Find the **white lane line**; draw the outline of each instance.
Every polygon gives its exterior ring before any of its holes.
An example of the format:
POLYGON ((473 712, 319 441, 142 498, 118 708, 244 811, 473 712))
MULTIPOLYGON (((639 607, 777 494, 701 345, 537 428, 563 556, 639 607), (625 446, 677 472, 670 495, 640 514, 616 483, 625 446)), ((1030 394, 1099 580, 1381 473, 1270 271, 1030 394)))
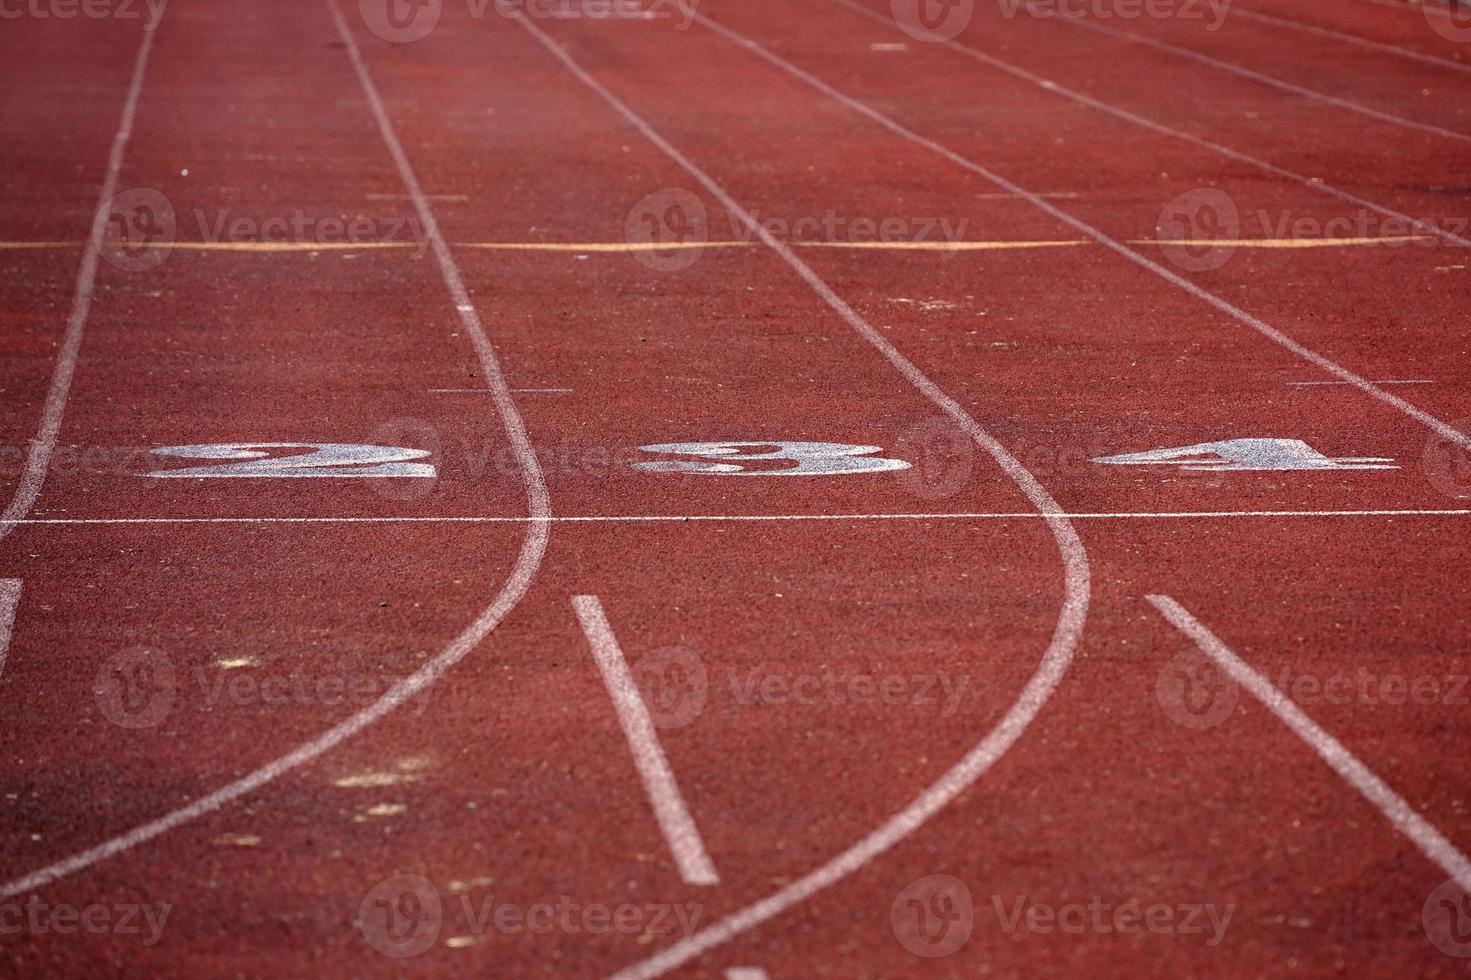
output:
MULTIPOLYGON (((428 393, 468 393, 489 394, 491 389, 485 388, 436 388, 427 390, 428 393)), ((514 393, 568 393, 574 390, 570 388, 513 388, 509 390, 514 393)))
MULTIPOLYGON (((496 406, 524 477, 531 517, 515 565, 499 593, 481 614, 426 664, 394 685, 376 701, 283 756, 177 810, 1 886, 0 898, 24 893, 144 843, 172 829, 211 812, 327 752, 364 730, 428 687, 481 643, 526 593, 541 564, 550 531, 550 506, 545 484, 534 451, 495 354, 473 309, 461 312, 462 327, 474 344, 484 377, 494 393, 496 406)), ((452 300, 459 304, 469 303, 465 288, 428 203, 395 134, 379 94, 369 76, 356 43, 333 0, 325 0, 386 145, 408 190, 438 261, 440 272, 452 300)))
POLYGON ((785 522, 816 521, 1045 520, 1052 516, 1073 520, 1160 520, 1249 518, 1345 518, 1413 516, 1444 517, 1471 516, 1471 509, 1367 509, 1363 510, 1274 510, 1141 512, 1065 512, 1054 514, 1030 512, 949 512, 802 514, 572 515, 556 515, 548 517, 473 515, 447 516, 199 517, 119 518, 30 518, 19 523, 37 526, 217 524, 362 524, 399 523, 450 524, 540 523, 559 524, 594 523, 785 522))
POLYGON ((673 855, 680 874, 685 883, 695 885, 716 885, 720 879, 683 797, 658 737, 656 729, 597 596, 580 595, 572 597, 572 603, 608 691, 657 820, 673 855))
POLYGON ((17 579, 0 579, 0 673, 2 673, 11 640, 14 621, 21 593, 22 581, 17 579))
POLYGON ((899 843, 981 778, 1024 733, 1067 671, 1081 635, 1090 599, 1090 569, 1085 549, 1059 503, 1004 446, 848 304, 787 245, 775 237, 711 177, 661 135, 651 125, 584 70, 564 49, 526 16, 516 12, 514 19, 572 74, 687 173, 796 273, 823 301, 927 399, 938 407, 984 450, 1036 508, 1053 536, 1062 565, 1063 597, 1055 630, 1033 673, 1006 712, 965 755, 907 805, 846 850, 774 892, 616 974, 617 980, 645 980, 662 974, 779 915, 859 869, 899 843))
POLYGON ((0 517, 0 540, 14 529, 17 520, 29 512, 40 493, 55 447, 65 410, 93 297, 99 256, 110 217, 110 204, 115 194, 127 144, 130 138, 152 47, 167 6, 164 0, 154 17, 152 26, 145 29, 135 58, 118 128, 111 146, 106 173, 80 265, 67 325, 43 408, 36 437, 32 440, 26 463, 11 501, 0 517))
POLYGON ((768 980, 768 974, 764 969, 757 967, 730 967, 725 972, 725 980, 768 980))
POLYGON ((1105 26, 1086 18, 1058 13, 1054 20, 1173 54, 1268 86, 1273 88, 1404 128, 1417 130, 1461 141, 1471 142, 1470 135, 1374 109, 1359 103, 1326 94, 1189 49, 1166 43, 1149 36, 1105 26))
POLYGON ((1448 68, 1464 72, 1471 72, 1471 66, 1395 45, 1371 40, 1358 36, 1256 11, 1235 6, 1230 10, 1230 15, 1330 38, 1374 50, 1379 50, 1439 67, 1448 68))
POLYGON ((1471 437, 1397 396, 1299 343, 1262 320, 1209 292, 1058 207, 939 143, 923 136, 867 105, 839 91, 815 76, 769 51, 753 40, 696 12, 692 18, 760 58, 861 114, 893 133, 922 146, 1030 202, 1034 206, 1186 292, 1254 330, 1326 372, 1346 381, 1365 393, 1417 420, 1450 442, 1471 451, 1471 437))
MULTIPOLYGON (((1150 130, 1194 145, 1261 170, 1296 182, 1315 191, 1372 211, 1379 215, 1403 221, 1416 230, 1462 247, 1471 247, 1471 240, 1429 223, 1333 186, 1317 178, 1298 173, 1194 135, 1062 86, 1018 66, 986 54, 952 39, 946 46, 988 66, 1023 80, 1056 95, 1150 130)), ((837 5, 896 30, 900 29, 894 21, 850 0, 828 0, 837 5)), ((1033 196, 1044 198, 1057 196, 1041 192, 1033 196)))
POLYGON ((1237 683, 1249 691, 1325 761, 1342 778, 1357 790, 1428 857, 1454 879, 1464 891, 1471 892, 1471 861, 1390 787, 1339 742, 1319 726, 1290 699, 1239 657, 1174 599, 1164 595, 1150 595, 1145 597, 1172 624, 1190 639, 1237 683))
MULTIPOLYGON (((1349 382, 1338 380, 1309 380, 1307 381, 1288 381, 1287 385, 1298 387, 1345 385, 1349 382)), ((1378 385, 1432 384, 1433 381, 1426 379, 1397 379, 1395 380, 1376 380, 1371 383, 1378 385)))

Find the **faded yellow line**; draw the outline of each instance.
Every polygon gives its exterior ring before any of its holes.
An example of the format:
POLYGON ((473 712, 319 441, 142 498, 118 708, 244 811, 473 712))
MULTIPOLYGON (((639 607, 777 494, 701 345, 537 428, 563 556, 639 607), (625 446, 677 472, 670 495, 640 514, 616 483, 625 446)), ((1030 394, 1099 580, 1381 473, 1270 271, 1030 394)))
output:
POLYGON ((1243 248, 1288 249, 1360 246, 1431 240, 1436 236, 1426 235, 1341 238, 1261 239, 1212 239, 1190 240, 1140 239, 1129 240, 1129 244, 1155 244, 1165 246, 1190 246, 1214 248, 1243 248))
MULTIPOLYGON (((742 248, 758 246, 759 241, 695 241, 683 243, 631 242, 455 242, 455 247, 471 249, 599 253, 623 253, 693 249, 742 248)), ((1090 240, 1014 240, 1006 241, 788 241, 790 247, 863 250, 972 251, 1077 247, 1091 244, 1090 240)), ((420 243, 414 242, 175 242, 129 243, 108 243, 130 249, 256 252, 260 253, 337 251, 355 251, 371 249, 421 249, 420 243)), ((1300 249, 1369 246, 1435 240, 1435 236, 1421 235, 1371 237, 1276 239, 1128 239, 1128 244, 1217 248, 1300 249)), ((0 250, 79 248, 86 243, 81 241, 0 241, 0 250)))
POLYGON ((160 243, 146 245, 150 248, 209 251, 280 252, 379 249, 419 248, 419 244, 412 242, 315 243, 305 242, 186 242, 160 243))
POLYGON ((581 243, 511 242, 455 242, 455 247, 482 249, 575 252, 626 252, 682 250, 700 248, 747 247, 756 243, 750 241, 693 241, 682 243, 632 242, 585 242, 581 243))
POLYGON ((1087 240, 1036 241, 1020 240, 1016 241, 967 241, 945 242, 921 241, 895 242, 789 242, 793 246, 807 248, 880 249, 939 251, 960 251, 1072 247, 1090 244, 1087 240))

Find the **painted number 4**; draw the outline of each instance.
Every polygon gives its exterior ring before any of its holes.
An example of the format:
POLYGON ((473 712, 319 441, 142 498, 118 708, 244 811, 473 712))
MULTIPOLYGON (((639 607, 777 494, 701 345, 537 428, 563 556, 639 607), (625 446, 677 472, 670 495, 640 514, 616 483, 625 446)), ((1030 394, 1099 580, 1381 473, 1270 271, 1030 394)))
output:
POLYGON ((1332 458, 1319 453, 1301 440, 1270 438, 1244 438, 1204 443, 1188 446, 1094 458, 1092 462, 1104 464, 1135 465, 1177 465, 1186 470, 1218 471, 1395 469, 1392 459, 1379 457, 1354 457, 1332 458))
POLYGON ((871 456, 882 447, 820 442, 700 442, 655 444, 638 447, 644 452, 702 457, 697 460, 666 460, 635 463, 633 467, 644 472, 713 474, 739 476, 815 476, 893 471, 907 469, 911 465, 903 460, 871 456), (751 466, 743 465, 747 460, 765 465, 751 466), (797 465, 775 466, 779 463, 793 463, 797 465))

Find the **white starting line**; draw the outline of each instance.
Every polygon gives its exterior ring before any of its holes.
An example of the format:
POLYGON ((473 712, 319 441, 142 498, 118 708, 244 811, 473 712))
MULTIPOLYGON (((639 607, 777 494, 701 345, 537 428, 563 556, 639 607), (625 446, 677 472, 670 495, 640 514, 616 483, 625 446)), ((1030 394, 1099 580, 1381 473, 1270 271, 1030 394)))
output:
POLYGON ((1052 516, 1073 520, 1158 520, 1279 518, 1456 517, 1471 516, 1471 508, 1430 509, 1178 511, 1172 512, 1072 512, 1047 516, 1032 512, 845 513, 841 514, 557 515, 543 517, 519 515, 409 516, 285 516, 47 518, 27 518, 14 522, 21 525, 55 526, 183 524, 347 524, 418 523, 435 524, 614 523, 801 522, 1025 520, 1042 521, 1052 516))

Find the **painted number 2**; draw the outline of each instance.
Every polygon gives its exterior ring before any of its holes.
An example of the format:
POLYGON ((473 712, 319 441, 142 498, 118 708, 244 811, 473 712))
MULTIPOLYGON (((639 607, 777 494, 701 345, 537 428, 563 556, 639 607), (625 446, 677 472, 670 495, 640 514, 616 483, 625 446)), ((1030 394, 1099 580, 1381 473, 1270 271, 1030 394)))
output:
POLYGON ((220 464, 148 472, 147 476, 160 478, 356 478, 434 477, 437 469, 430 463, 410 462, 430 455, 429 450, 357 444, 253 443, 165 446, 151 451, 159 456, 228 461, 220 464), (307 450, 293 454, 283 453, 290 450, 307 450))
POLYGON ((655 444, 638 447, 645 452, 699 457, 703 460, 666 460, 635 463, 632 467, 645 472, 666 473, 693 473, 741 476, 810 476, 881 472, 908 469, 911 464, 902 460, 871 456, 882 447, 820 442, 765 442, 700 442, 655 444), (795 463, 795 466, 746 466, 745 461, 755 461, 764 464, 795 463))

